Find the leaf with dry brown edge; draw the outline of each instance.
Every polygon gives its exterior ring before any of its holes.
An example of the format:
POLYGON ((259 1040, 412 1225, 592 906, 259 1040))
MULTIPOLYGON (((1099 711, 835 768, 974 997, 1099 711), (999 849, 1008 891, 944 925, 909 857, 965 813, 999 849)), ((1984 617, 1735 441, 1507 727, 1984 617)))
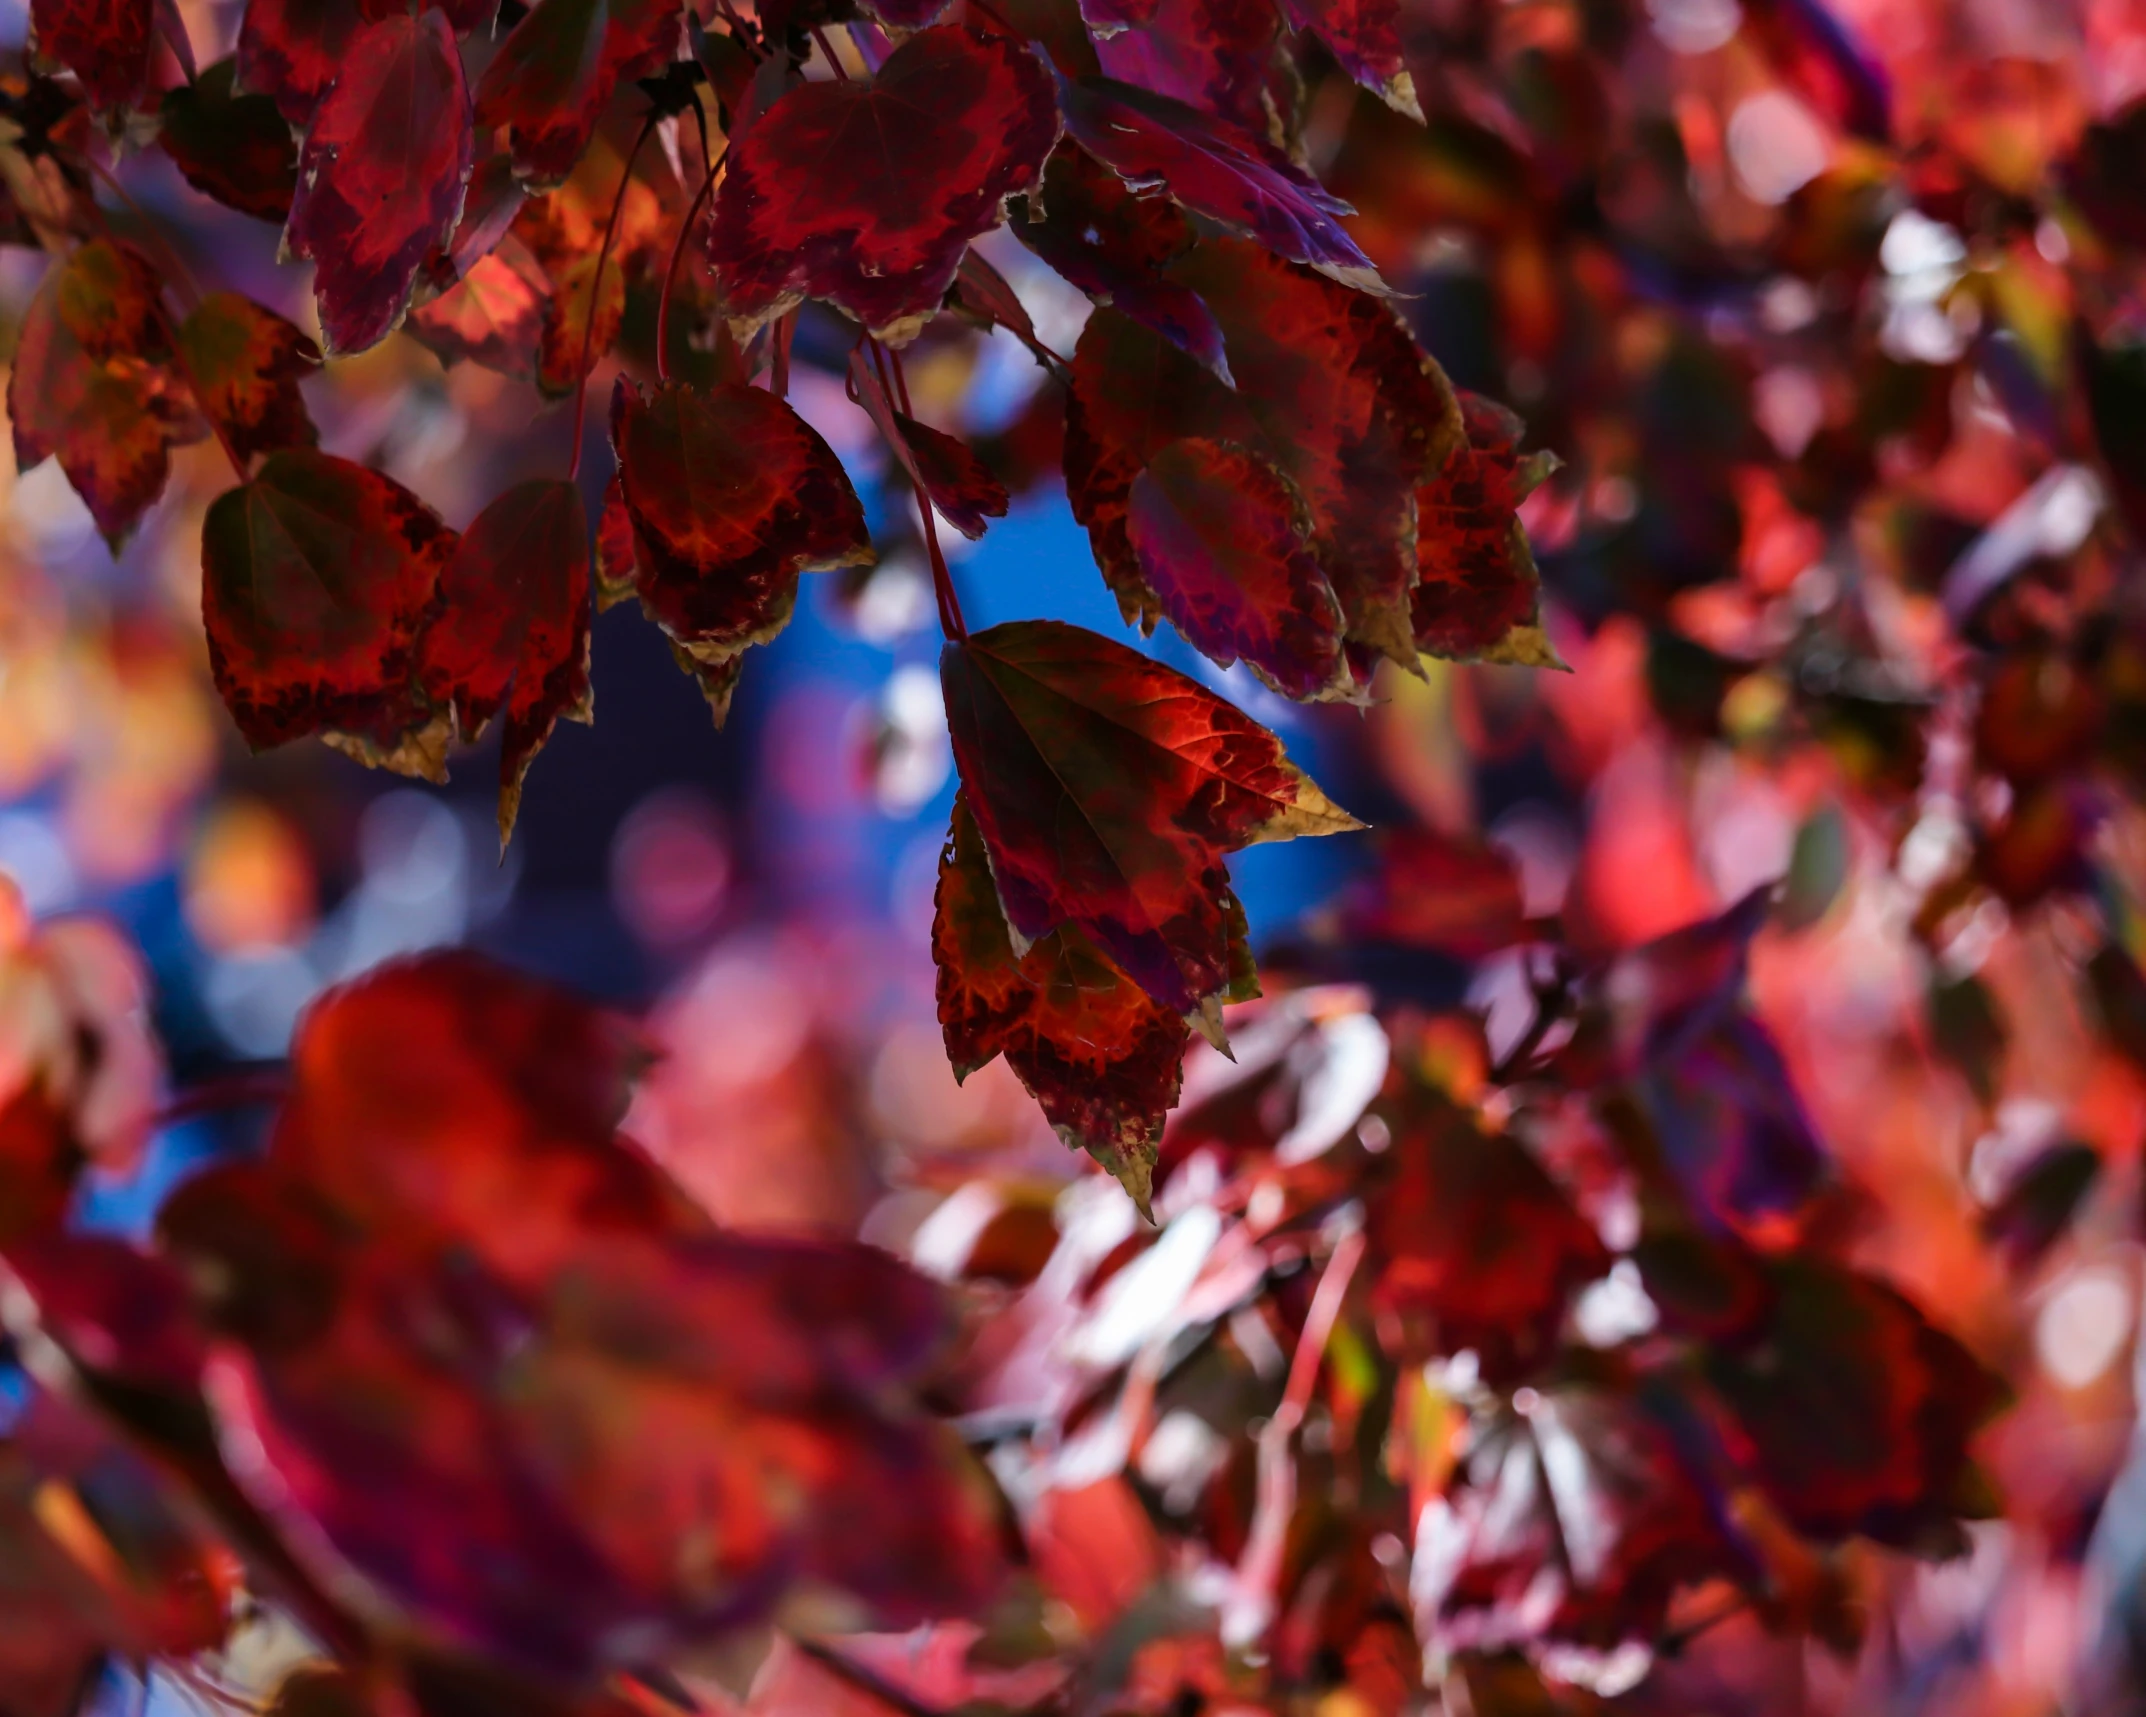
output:
POLYGON ((281 447, 313 446, 318 438, 297 384, 321 363, 318 348, 290 322, 239 294, 219 291, 206 297, 179 328, 179 343, 201 408, 218 426, 234 452, 243 459, 281 447))
POLYGON ((1554 454, 1519 454, 1524 427, 1514 413, 1480 396, 1464 393, 1458 396, 1467 439, 1453 448, 1441 472, 1417 491, 1419 581, 1411 601, 1417 646, 1425 653, 1455 660, 1562 666, 1540 623, 1540 579, 1524 527, 1516 516, 1519 505, 1558 465, 1554 454))
POLYGON ((1201 685, 1113 641, 1058 621, 1005 624, 944 647, 941 670, 953 748, 1018 953, 1064 926, 1074 926, 1158 1002, 1219 1042, 1221 1002, 1232 992, 1231 901, 1223 855, 1254 843, 1360 828, 1287 758, 1275 736, 1201 685))
POLYGON ((1379 94, 1389 105, 1419 121, 1424 118, 1402 50, 1399 0, 1283 0, 1283 9, 1293 29, 1317 36, 1353 80, 1379 94))
POLYGON ((680 646, 703 661, 728 658, 779 633, 793 610, 800 573, 866 563, 873 555, 861 505, 835 453, 789 405, 765 390, 736 384, 704 390, 669 381, 649 391, 621 377, 614 394, 610 428, 625 509, 632 526, 636 588, 644 608, 680 646))
POLYGON ((312 450, 286 449, 270 454, 252 480, 224 493, 210 506, 202 527, 203 613, 214 680, 243 735, 258 750, 311 734, 340 732, 366 736, 390 752, 419 711, 410 694, 419 634, 455 545, 455 535, 404 488, 379 472, 312 450))
POLYGON ((526 772, 558 719, 592 720, 589 668, 591 615, 589 531, 578 488, 564 480, 540 479, 520 484, 497 497, 466 530, 441 576, 438 608, 424 639, 421 678, 427 700, 451 709, 460 738, 471 741, 494 715, 504 710, 498 815, 502 846, 511 837, 526 772))
POLYGON ((1073 925, 1059 928, 1016 955, 977 826, 964 795, 957 795, 948 839, 941 856, 932 943, 937 969, 937 1005, 949 1059, 959 1080, 1002 1054, 1067 1145, 1085 1151, 1120 1181, 1146 1215, 1164 1118, 1177 1101, 1188 1026, 1179 1015, 1152 999, 1073 925))
POLYGON ((17 465, 23 471, 54 455, 115 553, 165 486, 172 444, 199 438, 200 426, 190 393, 173 364, 154 273, 143 257, 110 240, 85 244, 48 270, 23 319, 6 392, 17 465))

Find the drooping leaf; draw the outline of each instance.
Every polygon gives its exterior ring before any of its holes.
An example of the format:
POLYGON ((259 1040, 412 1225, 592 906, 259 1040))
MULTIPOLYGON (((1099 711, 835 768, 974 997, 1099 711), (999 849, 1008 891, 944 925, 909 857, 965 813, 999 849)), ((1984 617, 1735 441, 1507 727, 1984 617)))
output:
POLYGON ((968 242, 1001 223, 1006 199, 1034 184, 1058 132, 1049 74, 1025 44, 944 25, 909 37, 870 80, 802 83, 788 90, 734 145, 710 224, 709 245, 724 312, 743 335, 809 297, 828 300, 885 340, 904 342, 933 314, 953 283, 968 242))
POLYGON ((1155 613, 1166 615, 1190 643, 1224 666, 1241 659, 1269 684, 1292 698, 1347 697, 1353 689, 1342 647, 1342 611, 1315 552, 1311 512, 1293 483, 1258 453, 1232 443, 1188 438, 1162 448, 1134 481, 1129 500, 1126 537, 1150 595, 1140 617, 1151 631, 1155 613))
POLYGON ((31 0, 30 17, 38 52, 76 73, 90 102, 101 110, 137 105, 145 93, 156 42, 154 0, 31 0))
POLYGON ((566 179, 588 146, 604 106, 620 83, 655 73, 676 54, 680 40, 680 10, 675 0, 541 0, 513 29, 487 68, 477 90, 477 124, 486 132, 505 125, 516 175, 535 185, 555 185, 566 179))
POLYGON ((315 287, 326 346, 332 354, 361 350, 381 340, 402 321, 424 256, 445 238, 459 215, 474 153, 469 97, 454 36, 444 16, 430 10, 413 15, 392 15, 360 27, 342 52, 337 77, 314 116, 300 155, 298 185, 284 239, 290 254, 316 262, 315 287))
POLYGON ((297 383, 317 368, 321 357, 313 342, 283 318, 237 293, 221 292, 206 296, 179 328, 179 342, 200 407, 218 426, 241 459, 283 447, 310 447, 318 439, 297 383))
POLYGON ((940 667, 953 747, 1018 953, 1064 926, 1074 926, 1156 1001, 1212 1034, 1219 1031, 1219 1003, 1233 988, 1225 853, 1256 843, 1360 827, 1287 759, 1274 736, 1198 684, 1113 641, 1059 622, 1008 623, 945 646, 940 667))
POLYGON ((625 177, 627 151, 600 135, 561 186, 528 201, 513 218, 510 236, 524 245, 550 286, 543 303, 536 361, 538 387, 549 397, 570 394, 612 349, 623 321, 629 274, 663 252, 671 234, 662 200, 651 182, 648 150, 630 178, 625 177), (599 281, 597 265, 614 204, 619 212, 610 254, 599 281))
POLYGON ((1039 197, 1028 199, 1029 216, 1013 221, 1015 235, 1074 285, 1163 336, 1226 381, 1230 380, 1221 329, 1196 293, 1164 276, 1167 265, 1191 246, 1194 237, 1183 211, 1165 195, 1140 195, 1076 144, 1066 142, 1054 151, 1044 173, 1039 197))
POLYGON ((404 726, 419 630, 454 548, 454 535, 409 492, 379 472, 308 449, 271 452, 252 480, 223 494, 211 506, 202 526, 203 614, 215 682, 241 732, 256 749, 330 730, 390 738, 404 726))
POLYGON ((1375 1302, 1398 1323, 1411 1357, 1475 1351, 1484 1376, 1495 1385, 1524 1378, 1552 1352, 1572 1298, 1581 1287, 1607 1273, 1611 1259, 1598 1236, 1528 1151, 1511 1136, 1486 1132, 1434 1088, 1414 1083, 1377 1111, 1391 1129, 1391 1177, 1367 1203, 1375 1302))
POLYGON ((1060 80, 1059 93, 1067 131, 1136 190, 1160 186, 1181 205, 1257 242, 1281 258, 1314 266, 1340 283, 1373 293, 1386 290, 1373 265, 1335 218, 1353 211, 1308 175, 1249 132, 1165 95, 1106 79, 1060 80))
POLYGON ((172 444, 197 438, 201 431, 189 391, 175 369, 158 298, 160 283, 144 258, 112 241, 99 240, 83 245, 48 271, 24 316, 8 384, 8 408, 19 470, 55 456, 115 552, 163 490, 172 444))
POLYGON ((1358 83, 1378 93, 1389 105, 1419 121, 1424 118, 1401 50, 1399 0, 1282 0, 1291 27, 1317 36, 1346 72, 1358 83))
POLYGON ((196 81, 177 85, 163 95, 159 109, 159 142, 193 188, 225 206, 280 224, 288 215, 297 179, 297 147, 288 123, 268 96, 235 92, 235 59, 226 58, 207 68, 196 81))
POLYGON ((555 304, 550 280, 523 243, 510 233, 491 251, 476 258, 460 281, 437 297, 412 309, 404 326, 446 363, 466 360, 523 381, 536 379, 540 347, 555 304))
POLYGON ((789 621, 800 573, 867 563, 873 554, 860 503, 835 453, 791 407, 768 391, 736 383, 703 391, 674 381, 648 391, 621 377, 612 401, 611 438, 619 465, 621 495, 633 528, 635 585, 645 610, 691 655, 734 680, 738 652, 772 637, 789 621))
POLYGON ((1177 1100, 1188 1027, 1179 1015, 1155 1001, 1071 924, 1053 931, 1016 957, 978 828, 964 797, 957 795, 950 834, 941 856, 933 936, 939 1016, 956 1078, 964 1078, 1002 1053, 1068 1146, 1085 1150, 1122 1183, 1145 1213, 1164 1118, 1177 1100))
POLYGON ((1539 624, 1540 581, 1526 533, 1515 514, 1519 504, 1556 467, 1554 456, 1518 454, 1523 425, 1510 411, 1471 393, 1458 396, 1467 439, 1453 448, 1440 472, 1417 492, 1419 582, 1413 595, 1412 612, 1417 645, 1425 653, 1452 659, 1553 665, 1558 661, 1539 624))
POLYGON ((896 409, 871 365, 860 352, 851 358, 852 385, 885 440, 921 495, 956 529, 973 541, 985 533, 988 519, 1005 515, 1011 503, 1005 487, 974 452, 956 437, 923 424, 896 409))
POLYGON ((1129 29, 1100 40, 1097 50, 1101 71, 1110 78, 1175 98, 1255 133, 1266 126, 1261 97, 1279 33, 1280 19, 1271 0, 1159 0, 1150 19, 1140 29, 1129 29))
POLYGON ((439 609, 426 634, 421 675, 427 699, 452 709, 460 736, 471 740, 494 715, 504 709, 499 816, 502 844, 511 836, 526 771, 559 717, 590 720, 589 646, 591 617, 589 531, 578 488, 561 480, 533 480, 502 493, 465 531, 440 577, 439 609))
POLYGON ((363 20, 360 0, 248 0, 237 41, 235 88, 268 97, 292 126, 306 125, 322 97, 340 74, 351 39, 363 20))

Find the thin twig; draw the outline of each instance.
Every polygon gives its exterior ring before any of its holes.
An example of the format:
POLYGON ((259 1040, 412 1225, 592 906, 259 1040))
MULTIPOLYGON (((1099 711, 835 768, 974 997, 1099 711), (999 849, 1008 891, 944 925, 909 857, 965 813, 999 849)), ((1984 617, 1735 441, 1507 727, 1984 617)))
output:
POLYGON ((627 156, 590 285, 590 301, 577 374, 576 402, 573 422, 571 455, 567 481, 571 484, 577 479, 582 450, 584 420, 595 322, 600 308, 603 276, 638 156, 658 123, 659 114, 652 108, 627 156))
POLYGON ((156 1112, 153 1125, 161 1129, 204 1115, 240 1108, 278 1104, 288 1095, 290 1085, 288 1071, 279 1067, 234 1073, 203 1082, 175 1095, 156 1112))
POLYGON ((709 199, 717 175, 727 159, 727 147, 723 154, 711 162, 682 220, 667 262, 659 303, 656 350, 658 380, 669 380, 669 348, 668 330, 676 276, 688 236, 702 204, 709 199))
POLYGON ((832 68, 838 80, 848 82, 850 75, 828 40, 821 25, 813 25, 809 33, 832 68))
MULTIPOLYGON (((935 598, 943 632, 950 641, 966 642, 968 634, 951 573, 938 533, 933 503, 920 478, 915 478, 916 497, 933 576, 935 598)), ((878 376, 883 397, 906 418, 914 418, 899 352, 891 352, 878 339, 868 336, 866 341, 878 376)), ((913 449, 908 462, 915 477, 913 449)))

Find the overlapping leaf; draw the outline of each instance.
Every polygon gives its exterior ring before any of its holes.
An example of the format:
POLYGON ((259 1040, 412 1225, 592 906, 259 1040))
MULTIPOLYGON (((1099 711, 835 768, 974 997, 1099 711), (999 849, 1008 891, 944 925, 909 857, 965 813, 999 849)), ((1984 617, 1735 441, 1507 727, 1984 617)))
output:
POLYGON ((321 362, 314 343, 283 318, 239 294, 225 292, 207 296, 179 328, 179 344, 198 403, 241 460, 279 448, 312 446, 318 438, 297 384, 321 362))
POLYGON ((1058 132, 1049 74, 1025 44, 945 25, 908 37, 871 80, 807 83, 789 89, 734 145, 709 230, 709 256, 717 272, 724 312, 740 329, 759 326, 809 296, 830 302, 885 339, 904 342, 939 308, 971 240, 1001 223, 1006 198, 1034 184, 1058 132))
POLYGON ((1160 93, 1227 119, 1253 134, 1266 128, 1261 98, 1275 49, 1281 21, 1271 0, 1160 0, 1142 26, 1103 38, 1096 48, 1102 71, 1110 78, 1160 93))
POLYGON ((528 182, 550 186, 565 180, 587 148, 605 104, 620 83, 655 73, 676 54, 680 38, 680 11, 674 0, 540 0, 507 37, 481 79, 476 96, 477 122, 485 132, 506 126, 515 172, 528 182))
POLYGON ((1417 491, 1419 581, 1411 605, 1417 644, 1425 653, 1453 659, 1553 665, 1557 657, 1539 627, 1540 581, 1524 528, 1515 516, 1519 505, 1556 467, 1554 456, 1518 454, 1524 427, 1511 412, 1474 394, 1459 395, 1467 441, 1454 447, 1439 474, 1417 491))
POLYGON ((861 352, 852 358, 851 386, 921 496, 926 497, 938 513, 972 541, 984 535, 988 519, 1006 515, 1011 499, 1001 482, 966 443, 898 411, 861 352))
POLYGON ((32 0, 30 19, 39 52, 75 72, 92 104, 100 108, 120 108, 136 104, 145 92, 156 44, 154 0, 32 0))
POLYGON ((1395 0, 1282 0, 1285 13, 1294 29, 1316 35, 1353 79, 1380 94, 1391 105, 1414 118, 1422 119, 1411 74, 1406 67, 1400 37, 1400 6, 1395 0))
POLYGON ((350 42, 366 15, 359 0, 248 0, 236 47, 236 88, 268 97, 292 126, 304 126, 339 73, 350 42))
POLYGON ((288 124, 269 96, 240 93, 234 87, 236 60, 227 58, 207 68, 198 78, 167 91, 160 102, 158 141, 193 188, 229 207, 280 224, 288 215, 297 180, 297 149, 288 124))
POLYGON ((425 255, 445 238, 459 215, 474 153, 469 96, 454 35, 443 14, 430 10, 411 15, 391 15, 357 29, 339 56, 339 69, 306 134, 285 242, 291 255, 313 260, 323 336, 331 353, 361 350, 381 340, 401 322, 425 255))
POLYGON ((946 645, 940 668, 954 750, 1017 953, 1071 925, 1161 1005, 1218 1036, 1220 1002, 1232 992, 1231 905, 1222 855, 1258 842, 1360 827, 1287 759, 1274 736, 1200 685, 1114 642, 1060 622, 1013 622, 946 645))

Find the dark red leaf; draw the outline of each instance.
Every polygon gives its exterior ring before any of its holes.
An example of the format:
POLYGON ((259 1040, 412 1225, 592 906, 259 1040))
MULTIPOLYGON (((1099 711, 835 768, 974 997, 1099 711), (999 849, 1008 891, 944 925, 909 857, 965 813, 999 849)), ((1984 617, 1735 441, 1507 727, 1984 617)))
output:
POLYGON ((886 340, 906 341, 940 306, 970 241, 1002 222, 1006 198, 1034 184, 1058 132, 1050 75, 1025 44, 948 25, 908 37, 871 80, 802 83, 785 93, 732 148, 728 171, 716 196, 708 243, 726 313, 743 332, 785 312, 806 296, 830 301, 886 340))
POLYGON ((289 125, 267 96, 237 94, 233 87, 235 62, 227 58, 211 66, 196 81, 177 85, 163 95, 159 112, 159 141, 180 172, 194 188, 225 206, 280 224, 288 214, 296 184, 297 148, 289 125))
POLYGON ((236 88, 270 98, 291 126, 304 126, 341 70, 351 40, 362 20, 359 0, 248 0, 236 48, 236 88))
POLYGON ((1508 662, 1540 666, 1561 665, 1540 624, 1540 581, 1526 533, 1516 517, 1518 505, 1557 466, 1553 455, 1520 456, 1517 448, 1525 427, 1506 409, 1472 394, 1459 395, 1467 442, 1454 447, 1441 472, 1417 491, 1419 582, 1411 605, 1417 645, 1426 653, 1451 659, 1508 662))
POLYGON ((635 595, 636 565, 632 519, 625 502, 621 477, 615 472, 606 489, 604 503, 596 531, 594 581, 599 610, 606 609, 635 595))
POLYGON ((1267 123, 1261 97, 1279 34, 1280 19, 1271 0, 1160 0, 1149 20, 1139 29, 1129 29, 1102 39, 1097 49, 1102 72, 1108 77, 1166 95, 1225 118, 1252 134, 1264 130, 1267 123))
POLYGON ((100 109, 123 108, 139 102, 146 90, 156 40, 154 0, 31 0, 30 19, 38 54, 56 61, 76 74, 90 103, 100 109))
POLYGON ((466 360, 522 381, 537 378, 540 346, 554 315, 551 281, 523 243, 510 233, 491 251, 476 258, 462 278, 441 295, 411 310, 405 328, 447 363, 466 360))
POLYGON ((1159 0, 1080 0, 1081 15, 1097 34, 1106 38, 1125 29, 1146 24, 1155 14, 1159 0))
POLYGON ((1160 449, 1132 485, 1127 522, 1127 537, 1151 598, 1141 604, 1141 620, 1150 631, 1157 613, 1167 616, 1188 641, 1222 666, 1241 659, 1278 692, 1302 700, 1349 697, 1355 691, 1342 646, 1342 611, 1314 549, 1312 514, 1296 487, 1261 455, 1229 442, 1187 438, 1160 449))
POLYGON ((215 682, 243 735, 258 749, 329 730, 391 737, 404 720, 418 634, 454 548, 454 535, 409 492, 379 472, 316 451, 287 449, 271 453, 251 481, 225 493, 211 505, 202 527, 203 613, 215 682))
POLYGON ((511 836, 526 771, 559 717, 591 720, 589 661, 591 611, 589 531, 579 490, 563 480, 533 480, 502 493, 466 530, 441 576, 439 610, 425 638, 422 680, 427 699, 452 709, 460 737, 471 741, 496 712, 505 709, 499 811, 502 844, 511 836))
POLYGON ((625 505, 633 527, 636 588, 644 607, 683 648, 709 666, 721 665, 780 631, 791 615, 800 573, 867 563, 873 554, 860 503, 836 455, 790 406, 766 390, 735 384, 707 390, 666 382, 650 392, 621 377, 613 397, 611 432, 625 505))
POLYGON ((1378 869, 1342 898, 1339 929, 1344 936, 1445 953, 1464 960, 1479 960, 1520 940, 1527 915, 1520 878, 1509 856, 1495 849, 1432 830, 1388 830, 1374 837, 1378 869))
POLYGON ((317 368, 321 357, 313 342, 287 321, 241 295, 224 291, 205 298, 179 328, 179 341, 200 407, 222 430, 234 451, 242 458, 284 447, 312 446, 318 439, 297 383, 317 368))
POLYGON ((1230 899, 1221 855, 1254 843, 1359 828, 1288 760, 1273 735, 1195 682, 1117 643, 1060 622, 1006 624, 945 647, 941 668, 953 748, 1018 952, 1065 926, 1074 926, 1161 1005, 1218 1037, 1220 1001, 1233 991, 1230 899))
POLYGON ((24 1237, 58 1230, 72 1201, 75 1181, 86 1160, 64 1109, 47 1094, 41 1083, 24 1085, 0 1104, 0 1244, 10 1245, 24 1237))
POLYGON ((1168 96, 1105 79, 1073 81, 1059 79, 1059 96, 1067 130, 1077 141, 1136 188, 1162 187, 1181 205, 1255 241, 1285 259, 1312 265, 1341 283, 1374 293, 1386 290, 1375 269, 1335 217, 1353 211, 1251 133, 1168 96))
POLYGON ((620 83, 657 72, 679 51, 681 23, 677 0, 541 0, 509 35, 485 71, 477 92, 477 121, 486 133, 505 125, 516 173, 525 180, 546 186, 564 181, 586 149, 605 105, 620 83))
POLYGON ((22 321, 9 379, 7 400, 18 468, 24 470, 54 455, 115 552, 164 488, 171 444, 197 438, 201 430, 189 392, 175 370, 158 299, 159 282, 143 258, 109 240, 88 242, 49 269, 22 321))
POLYGON ((1005 516, 1011 501, 1005 487, 973 451, 958 438, 920 423, 894 408, 868 359, 859 351, 851 360, 852 386, 916 488, 952 526, 973 541, 985 534, 987 519, 1005 516))
POLYGON ((1190 225, 1180 208, 1164 195, 1138 195, 1078 145, 1067 142, 1055 150, 1045 170, 1039 199, 1028 200, 1029 217, 1013 221, 1014 234, 1074 285, 1165 337, 1227 382, 1230 378, 1221 329, 1197 293, 1164 277, 1163 269, 1194 242, 1190 225))
POLYGON ((330 353, 359 351, 387 336, 403 319, 420 264, 448 233, 459 213, 474 154, 469 98, 456 41, 443 14, 392 15, 361 27, 343 51, 336 81, 317 109, 301 150, 298 186, 284 240, 291 255, 312 259, 324 339, 330 353))
POLYGON ((64 1350, 73 1366, 97 1381, 184 1400, 197 1393, 207 1352, 206 1336, 192 1315, 187 1283, 171 1262, 112 1236, 53 1233, 9 1243, 0 1277, 28 1303, 9 1302, 3 1312, 19 1340, 27 1320, 64 1350))
POLYGON ((1295 0, 1282 0, 1292 28, 1316 35, 1355 82, 1377 92, 1393 107, 1419 120, 1423 117, 1402 51, 1398 0, 1295 0))
POLYGON ((1767 1262, 1773 1312, 1749 1346, 1706 1350, 1705 1374, 1729 1405, 1741 1439, 1730 1452, 1754 1470, 1760 1487, 1799 1531, 1828 1540, 1856 1534, 1927 1553, 1964 1553, 1967 1542, 1956 1517, 1988 1512, 1968 1450, 1970 1436, 2004 1400, 2004 1386, 1953 1338, 1932 1326, 1912 1303, 1888 1285, 1829 1262, 1788 1256, 1767 1262))
POLYGON ((957 795, 950 834, 941 856, 933 936, 939 1017, 956 1077, 962 1079, 1002 1053, 1067 1145, 1086 1151, 1114 1175, 1146 1213, 1163 1121, 1177 1100, 1188 1027, 1179 1015, 1155 1001, 1071 925, 1061 927, 1016 957, 981 838, 965 798, 957 795))
POLYGON ((861 0, 863 10, 884 24, 894 29, 906 31, 920 29, 936 23, 946 9, 951 0, 861 0))
POLYGON ((1524 1378, 1551 1353, 1576 1291, 1607 1273, 1612 1259, 1598 1236, 1528 1151, 1509 1135, 1487 1133, 1438 1091, 1413 1082, 1402 1094, 1377 1109, 1391 1131, 1390 1178, 1367 1203, 1375 1301, 1403 1333, 1403 1360, 1475 1351, 1484 1376, 1496 1386, 1524 1378))

